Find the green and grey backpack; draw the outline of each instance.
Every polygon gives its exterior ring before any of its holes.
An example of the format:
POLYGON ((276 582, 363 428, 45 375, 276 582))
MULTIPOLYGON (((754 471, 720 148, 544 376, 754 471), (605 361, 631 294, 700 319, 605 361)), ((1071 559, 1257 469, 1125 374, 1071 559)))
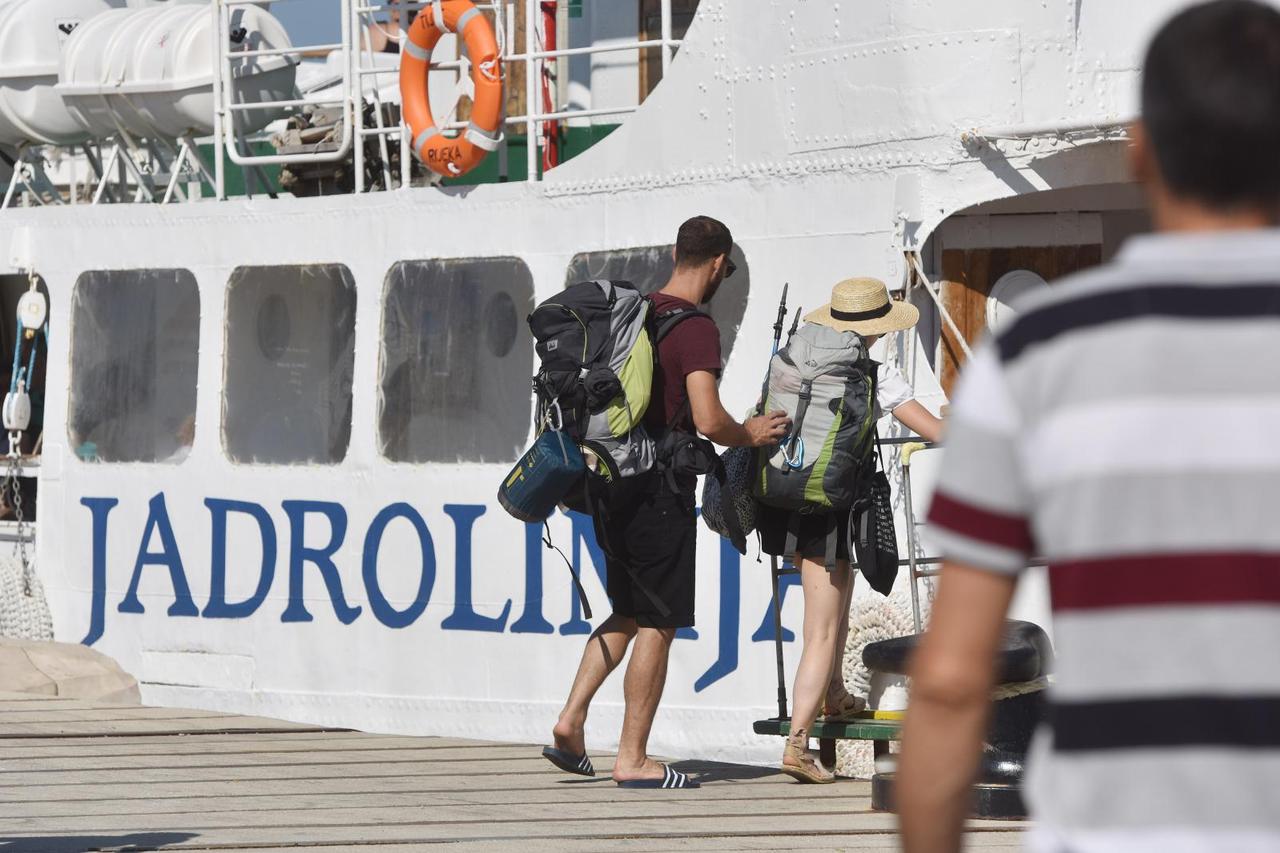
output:
POLYGON ((875 367, 860 336, 812 323, 803 325, 771 362, 765 411, 785 410, 793 420, 791 431, 777 447, 762 449, 755 495, 763 504, 796 512, 813 513, 854 508, 865 495, 863 486, 873 468, 875 404, 875 367))
POLYGON ((599 280, 574 284, 538 305, 528 318, 541 366, 533 381, 538 403, 536 415, 539 433, 546 428, 561 430, 600 461, 597 473, 610 482, 648 472, 657 464, 655 443, 642 422, 650 402, 658 343, 682 321, 706 314, 693 310, 673 311, 654 316, 652 302, 627 282, 599 280))

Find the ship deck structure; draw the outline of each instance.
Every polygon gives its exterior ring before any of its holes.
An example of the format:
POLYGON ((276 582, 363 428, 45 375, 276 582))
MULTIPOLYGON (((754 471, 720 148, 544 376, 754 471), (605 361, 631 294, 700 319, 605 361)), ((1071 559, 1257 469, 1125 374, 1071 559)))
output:
MULTIPOLYGON (((529 309, 575 280, 619 277, 651 290, 664 282, 676 227, 694 213, 719 217, 734 231, 736 275, 710 308, 722 331, 722 395, 734 413, 756 402, 780 291, 789 282, 793 307, 815 309, 844 277, 874 275, 922 309, 920 327, 885 340, 873 354, 900 367, 925 405, 940 412, 969 350, 1012 311, 1016 295, 1112 257, 1123 240, 1150 227, 1126 164, 1126 124, 1134 115, 1143 44, 1182 0, 982 0, 567 3, 548 21, 536 0, 481 5, 500 30, 508 92, 505 141, 471 182, 426 180, 411 164, 395 105, 395 60, 361 49, 358 34, 384 7, 359 0, 292 0, 337 22, 321 63, 264 22, 272 46, 247 49, 240 0, 211 0, 208 19, 162 9, 212 47, 181 114, 207 104, 208 126, 150 141, 123 122, 130 102, 162 114, 165 88, 139 72, 136 91, 62 90, 102 123, 104 138, 0 140, 8 192, 0 216, 0 318, 31 288, 48 296, 48 340, 37 369, 42 434, 18 473, 37 484, 35 525, 0 527, 0 538, 28 541, 54 638, 93 645, 136 676, 148 705, 239 714, 384 735, 318 732, 278 735, 289 743, 351 741, 355 752, 404 748, 403 772, 435 778, 440 796, 488 749, 500 766, 537 766, 527 746, 547 738, 590 628, 563 565, 542 543, 542 529, 505 516, 496 487, 533 436, 529 309), (297 91, 245 106, 251 79, 275 93, 291 73, 297 91), (283 115, 266 131, 235 116, 267 108, 283 115), (421 755, 454 755, 441 775, 421 755)), ((701 531, 696 628, 680 631, 652 743, 656 753, 705 762, 776 762, 779 741, 752 733, 752 723, 773 714, 775 674, 769 569, 701 531)), ((861 688, 856 644, 911 631, 911 599, 901 584, 887 600, 859 587, 846 678, 861 688)), ((560 512, 549 526, 602 614, 604 563, 586 518, 560 512)), ((608 826, 628 803, 602 785, 561 785, 538 770, 492 783, 556 803, 581 788, 608 826)), ((0 731, 0 770, 19 789, 76 739, 21 746, 0 731), (27 748, 28 778, 6 765, 27 748)), ((466 122, 454 108, 465 64, 442 45, 430 86, 442 127, 466 122)), ((747 788, 785 810, 800 801, 764 774, 706 788, 725 816, 751 811, 727 792, 747 788)), ((603 690, 586 733, 593 750, 614 749, 622 710, 620 679, 603 690)), ((890 818, 851 818, 823 793, 807 833, 838 826, 873 838, 890 818)), ((58 86, 47 65, 0 69, 0 111, 21 106, 4 87, 58 86)), ((1042 574, 1028 573, 1014 612, 1050 629, 1042 574)), ((157 741, 103 740, 102 769, 119 753, 146 773, 157 741)), ((782 625, 789 667, 798 659, 799 593, 784 583, 782 625)), ((916 456, 913 509, 924 513, 941 448, 916 456)), ((339 760, 325 791, 348 791, 339 760)), ((269 763, 251 741, 246 767, 269 763)), ((8 698, 0 716, 21 717, 18 699, 8 698)), ((156 782, 186 778, 157 766, 156 782)), ((15 346, 3 321, 0 350, 15 346)))

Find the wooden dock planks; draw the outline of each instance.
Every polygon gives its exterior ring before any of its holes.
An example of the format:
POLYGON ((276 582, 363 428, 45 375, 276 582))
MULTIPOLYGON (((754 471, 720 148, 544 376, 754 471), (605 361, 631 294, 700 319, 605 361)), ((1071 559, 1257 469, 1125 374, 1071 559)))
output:
MULTIPOLYGON (((92 704, 71 700, 0 693, 0 853, 67 853, 86 850, 357 851, 403 853, 449 842, 455 850, 585 851, 612 850, 781 850, 807 848, 876 851, 897 850, 894 816, 870 811, 868 783, 847 780, 831 786, 801 786, 768 768, 679 761, 678 768, 702 776, 705 786, 697 791, 622 791, 605 776, 589 779, 562 774, 540 758, 538 747, 368 734, 211 712, 92 704)), ((1021 825, 975 821, 969 849, 1017 850, 1021 825)), ((610 756, 596 754, 596 767, 608 769, 610 756)))

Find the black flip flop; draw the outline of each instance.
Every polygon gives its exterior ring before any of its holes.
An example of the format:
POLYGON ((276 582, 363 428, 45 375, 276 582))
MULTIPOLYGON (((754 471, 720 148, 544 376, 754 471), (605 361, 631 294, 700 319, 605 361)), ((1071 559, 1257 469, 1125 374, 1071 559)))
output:
POLYGON ((692 779, 686 774, 675 770, 668 765, 664 765, 664 777, 660 779, 651 779, 615 781, 618 787, 633 789, 694 789, 700 787, 700 783, 692 779))
POLYGON ((593 777, 595 772, 590 759, 585 755, 575 755, 567 751, 551 746, 546 746, 542 752, 542 756, 548 760, 558 768, 572 774, 593 777))

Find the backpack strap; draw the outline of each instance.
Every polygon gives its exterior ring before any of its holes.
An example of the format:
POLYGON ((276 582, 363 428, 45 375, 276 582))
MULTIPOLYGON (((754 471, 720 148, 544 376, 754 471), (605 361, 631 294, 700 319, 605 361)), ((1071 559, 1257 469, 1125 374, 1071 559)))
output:
POLYGON ((834 572, 837 566, 838 545, 837 520, 834 516, 830 519, 830 527, 827 533, 825 548, 825 567, 828 572, 834 572))
MULTIPOLYGON (((703 317, 714 322, 710 315, 698 309, 678 307, 670 310, 654 314, 650 319, 651 334, 653 339, 655 364, 660 361, 659 346, 681 323, 696 317, 703 317)), ((674 424, 692 423, 691 402, 688 397, 686 389, 685 401, 676 414, 674 424)), ((651 297, 648 302, 653 305, 651 297)))
POLYGON ((787 530, 784 547, 783 554, 785 558, 794 559, 798 565, 800 555, 798 553, 798 537, 795 531, 793 514, 789 513, 787 517, 787 530))
MULTIPOLYGON (((832 513, 828 517, 829 527, 825 535, 824 554, 824 562, 827 572, 833 572, 837 568, 839 535, 839 526, 837 522, 837 514, 832 513)), ((801 515, 795 512, 790 512, 787 518, 787 530, 783 552, 787 556, 793 556, 796 560, 797 566, 804 555, 799 553, 799 544, 796 526, 801 515)))
POLYGON ((695 308, 678 308, 655 314, 652 318, 655 346, 659 344, 680 324, 685 321, 699 316, 712 320, 711 316, 705 312, 695 308))
POLYGON ((811 401, 813 380, 806 379, 802 381, 801 387, 798 393, 798 402, 796 411, 790 431, 790 439, 785 443, 789 446, 782 449, 785 463, 783 473, 787 473, 788 469, 798 469, 803 467, 804 445, 801 439, 801 429, 811 401))
POLYGON ((549 549, 557 552, 561 557, 570 573, 576 593, 578 597, 586 619, 591 620, 593 616, 589 601, 581 582, 578 572, 574 570, 573 565, 561 550, 552 543, 549 522, 544 520, 543 544, 549 549))

